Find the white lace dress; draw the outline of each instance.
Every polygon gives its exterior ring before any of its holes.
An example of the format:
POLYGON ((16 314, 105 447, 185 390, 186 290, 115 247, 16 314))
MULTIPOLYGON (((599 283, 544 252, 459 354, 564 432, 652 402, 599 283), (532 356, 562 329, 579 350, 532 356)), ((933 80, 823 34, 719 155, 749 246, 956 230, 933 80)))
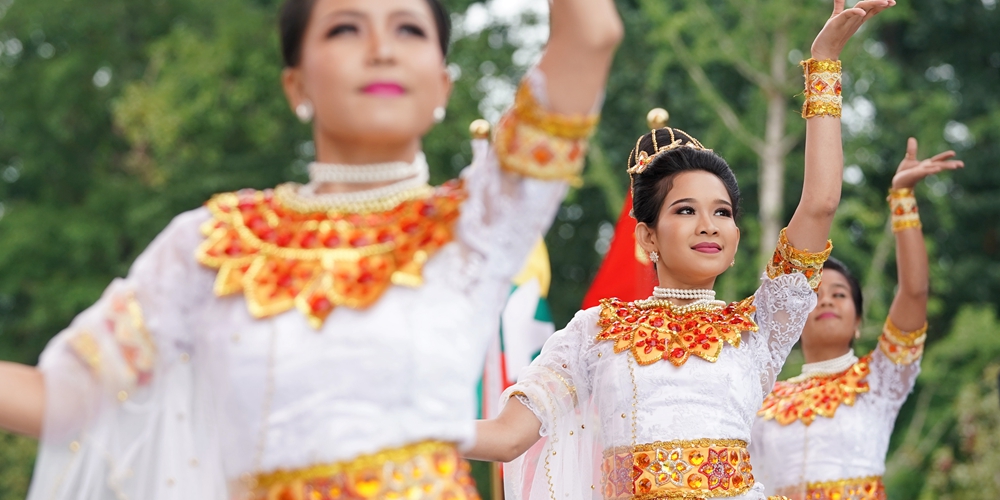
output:
POLYGON ((466 196, 454 225, 454 236, 423 264, 421 287, 390 286, 369 308, 336 307, 318 329, 297 309, 271 314, 252 314, 243 295, 216 296, 221 277, 195 259, 196 252, 206 239, 202 226, 214 216, 205 207, 180 215, 143 252, 124 279, 115 280, 99 300, 49 343, 39 363, 46 380, 47 404, 41 447, 29 499, 227 499, 253 474, 342 462, 378 451, 431 440, 465 445, 473 442, 477 401, 476 388, 486 348, 514 276, 540 235, 547 230, 568 188, 565 180, 542 180, 511 171, 487 139, 473 141, 474 161, 462 174, 466 196))
POLYGON ((751 453, 755 470, 769 493, 787 495, 793 498, 804 498, 809 491, 835 491, 845 498, 875 499, 884 498, 880 478, 885 473, 885 461, 890 439, 899 410, 914 386, 920 370, 919 356, 898 356, 907 346, 898 346, 895 350, 884 334, 878 348, 841 373, 780 383, 778 387, 785 386, 785 392, 776 391, 769 399, 754 425, 751 453), (817 387, 826 379, 824 404, 801 387, 811 382, 817 387), (847 497, 843 488, 857 489, 847 497), (821 405, 833 403, 828 410, 821 405))
MULTIPOLYGON (((638 476, 656 472, 679 472, 678 476, 652 478, 651 489, 673 486, 675 492, 701 480, 706 491, 709 478, 696 475, 700 465, 668 452, 708 442, 719 444, 734 441, 750 442, 754 417, 816 303, 815 294, 804 274, 796 272, 763 278, 753 300, 756 310, 752 317, 760 331, 738 331, 739 348, 726 344, 714 362, 692 356, 680 366, 662 360, 642 366, 630 352, 615 352, 614 343, 598 341, 603 305, 579 312, 567 326, 550 338, 539 357, 502 398, 518 397, 540 419, 542 438, 529 452, 505 467, 507 499, 519 500, 579 498, 661 498, 643 494, 638 476), (627 453, 654 445, 665 453, 650 464, 640 463, 627 453), (611 464, 608 460, 610 450, 627 450, 623 463, 611 464)), ((729 480, 712 495, 754 500, 764 498, 762 484, 737 489, 729 480)), ((729 470, 724 473, 746 479, 748 470, 729 470)))

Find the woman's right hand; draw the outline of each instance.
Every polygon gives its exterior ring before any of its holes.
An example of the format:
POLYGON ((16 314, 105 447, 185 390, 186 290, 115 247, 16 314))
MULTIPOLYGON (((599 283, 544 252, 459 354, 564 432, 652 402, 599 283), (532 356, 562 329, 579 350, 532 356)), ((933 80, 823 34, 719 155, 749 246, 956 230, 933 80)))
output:
POLYGON ((811 50, 812 57, 817 60, 838 60, 843 49, 847 42, 865 22, 884 10, 895 5, 895 0, 866 0, 857 2, 854 7, 845 10, 845 0, 834 0, 834 12, 814 41, 811 50))
POLYGON ((928 176, 947 170, 954 170, 965 167, 963 161, 950 159, 956 156, 956 152, 951 150, 940 153, 930 158, 919 161, 917 155, 918 143, 915 138, 909 137, 907 145, 907 150, 903 160, 899 164, 897 171, 892 181, 892 189, 914 188, 922 180, 928 176))

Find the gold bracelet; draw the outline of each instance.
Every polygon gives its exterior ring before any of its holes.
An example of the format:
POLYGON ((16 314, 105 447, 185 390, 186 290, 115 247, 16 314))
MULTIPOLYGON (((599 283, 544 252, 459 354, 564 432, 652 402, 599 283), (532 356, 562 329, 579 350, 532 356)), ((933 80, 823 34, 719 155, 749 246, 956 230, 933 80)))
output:
POLYGON ((916 198, 913 190, 909 188, 903 188, 899 189, 890 189, 887 199, 890 205, 890 209, 893 233, 897 233, 904 230, 914 228, 921 229, 922 225, 919 217, 919 213, 916 198))
POLYGON ((800 63, 804 70, 805 88, 805 100, 802 111, 802 116, 806 119, 818 116, 824 116, 841 117, 842 105, 842 66, 840 61, 808 59, 800 63))

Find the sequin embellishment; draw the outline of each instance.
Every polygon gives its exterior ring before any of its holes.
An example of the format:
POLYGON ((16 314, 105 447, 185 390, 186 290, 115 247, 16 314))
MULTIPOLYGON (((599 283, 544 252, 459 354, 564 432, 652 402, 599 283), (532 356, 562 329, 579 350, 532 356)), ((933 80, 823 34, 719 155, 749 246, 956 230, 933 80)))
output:
POLYGON ((776 383, 772 392, 766 397, 758 415, 766 420, 774 420, 781 425, 787 425, 799 420, 807 426, 813 422, 817 416, 832 418, 841 404, 853 406, 858 394, 868 392, 869 386, 865 380, 870 371, 869 362, 871 357, 867 355, 841 374, 811 377, 798 381, 785 381, 776 383))

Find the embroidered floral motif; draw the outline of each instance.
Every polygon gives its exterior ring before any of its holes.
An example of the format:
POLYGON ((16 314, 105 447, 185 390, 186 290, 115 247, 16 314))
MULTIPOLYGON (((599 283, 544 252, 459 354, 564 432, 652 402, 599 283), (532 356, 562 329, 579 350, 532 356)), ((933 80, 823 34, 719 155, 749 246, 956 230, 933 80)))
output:
POLYGON ((766 398, 757 414, 767 420, 774 420, 782 425, 787 425, 797 420, 808 426, 818 416, 833 418, 841 403, 853 407, 858 394, 868 392, 869 387, 865 379, 870 372, 870 356, 866 356, 844 372, 836 375, 811 377, 800 381, 786 381, 776 383, 773 390, 766 398))
POLYGON ((563 116, 548 112, 535 99, 527 82, 522 82, 516 95, 514 105, 497 126, 495 148, 503 170, 538 179, 578 181, 578 175, 582 171, 587 149, 587 142, 598 122, 598 116, 563 116))
POLYGON ((303 470, 279 472, 256 477, 251 500, 280 499, 339 500, 388 499, 392 498, 420 500, 480 500, 470 473, 469 464, 460 457, 452 444, 426 442, 361 457, 352 461, 318 466, 303 470))
POLYGON ((880 476, 867 477, 817 483, 808 483, 806 500, 885 500, 886 496, 883 482, 880 476))
POLYGON ((926 322, 922 328, 912 332, 904 332, 894 325, 891 320, 887 318, 882 334, 879 339, 879 348, 885 356, 898 365, 908 365, 917 361, 922 355, 926 338, 927 326, 926 322))
POLYGON ((821 282, 823 265, 832 252, 832 244, 829 240, 824 251, 816 253, 799 250, 791 246, 786 235, 787 227, 780 232, 778 244, 772 258, 767 267, 767 275, 772 279, 785 274, 800 273, 804 274, 813 290, 817 290, 821 282))
POLYGON ((214 292, 220 297, 243 292, 250 312, 256 318, 268 317, 296 308, 306 315, 312 327, 319 328, 335 307, 364 308, 374 303, 392 284, 413 287, 422 285, 422 267, 430 256, 453 239, 453 227, 466 194, 458 181, 439 188, 428 198, 405 201, 388 211, 367 213, 297 212, 281 204, 272 191, 246 191, 216 195, 207 204, 214 217, 202 228, 207 237, 195 254, 200 263, 218 271, 214 292))
POLYGON ((106 367, 100 344, 109 339, 117 349, 122 361, 119 372, 126 386, 132 387, 145 385, 151 380, 156 360, 156 348, 152 338, 146 328, 141 308, 133 294, 112 294, 107 310, 107 315, 102 326, 110 337, 104 337, 89 331, 80 332, 69 341, 69 346, 73 353, 96 375, 100 375, 106 367))
POLYGON ((602 308, 598 326, 602 329, 595 340, 613 342, 616 354, 629 349, 639 365, 648 365, 661 360, 668 361, 677 366, 682 366, 692 354, 711 362, 717 361, 724 342, 739 348, 742 331, 756 332, 758 328, 752 317, 756 310, 751 297, 722 308, 678 314, 670 307, 661 306, 644 308, 641 302, 627 303, 617 299, 602 299, 602 308))
POLYGON ((749 454, 744 441, 700 439, 702 440, 661 442, 605 450, 603 464, 605 498, 625 498, 643 500, 670 498, 698 499, 737 496, 750 490, 755 483, 749 454))

